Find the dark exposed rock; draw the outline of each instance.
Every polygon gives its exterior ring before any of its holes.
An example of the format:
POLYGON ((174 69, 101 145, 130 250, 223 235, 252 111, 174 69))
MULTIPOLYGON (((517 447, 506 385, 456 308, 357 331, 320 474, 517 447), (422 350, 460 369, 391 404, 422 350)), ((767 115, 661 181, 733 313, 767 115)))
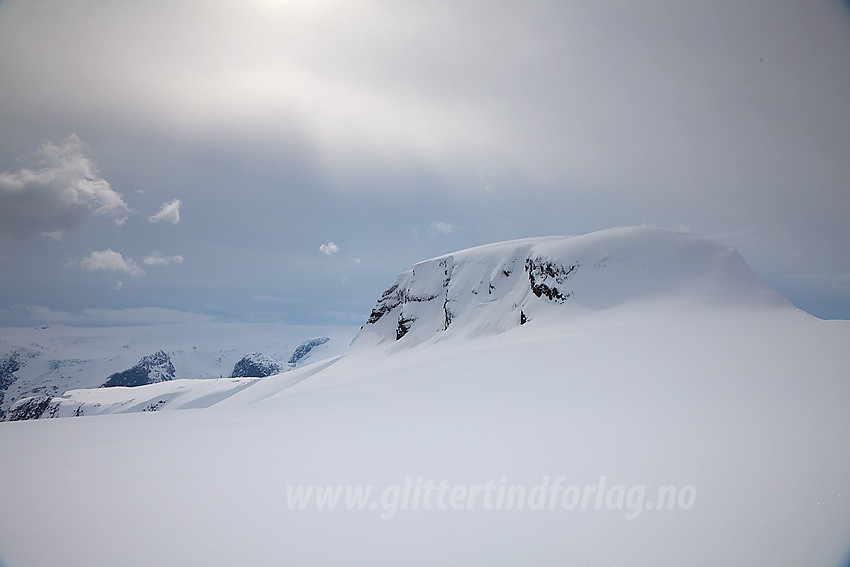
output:
POLYGON ((413 318, 405 318, 402 316, 400 316, 398 322, 396 332, 396 340, 400 340, 401 338, 405 336, 410 329, 412 324, 416 320, 413 318))
POLYGON ((559 303, 563 303, 571 296, 571 292, 563 292, 557 287, 563 285, 571 274, 579 267, 578 263, 567 266, 546 261, 541 258, 527 258, 525 268, 528 274, 531 290, 538 298, 545 296, 549 300, 559 303))
MULTIPOLYGON (((6 390, 17 378, 14 374, 21 368, 20 357, 17 351, 0 357, 0 405, 4 401, 6 390)), ((4 412, 0 408, 0 420, 4 419, 4 412)))
POLYGON ((49 396, 37 396, 23 399, 14 405, 10 410, 7 417, 7 421, 18 421, 38 419, 42 417, 48 410, 51 406, 53 398, 49 396))
POLYGON ((378 301, 375 307, 372 311, 367 321, 367 324, 374 324, 387 313, 404 302, 403 293, 399 288, 398 284, 394 284, 384 292, 378 301))

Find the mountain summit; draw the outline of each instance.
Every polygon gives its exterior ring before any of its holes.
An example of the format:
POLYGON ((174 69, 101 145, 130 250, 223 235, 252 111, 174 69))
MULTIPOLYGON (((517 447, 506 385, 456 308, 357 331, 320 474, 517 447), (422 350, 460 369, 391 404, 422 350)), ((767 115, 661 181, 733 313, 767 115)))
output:
POLYGON ((398 276, 394 283, 382 294, 352 346, 394 342, 407 346, 458 333, 473 336, 496 334, 533 321, 536 317, 567 308, 605 309, 628 302, 665 298, 706 301, 718 304, 791 306, 786 299, 760 280, 737 252, 713 240, 685 233, 646 227, 626 227, 606 230, 581 236, 531 238, 481 246, 423 261, 398 276))

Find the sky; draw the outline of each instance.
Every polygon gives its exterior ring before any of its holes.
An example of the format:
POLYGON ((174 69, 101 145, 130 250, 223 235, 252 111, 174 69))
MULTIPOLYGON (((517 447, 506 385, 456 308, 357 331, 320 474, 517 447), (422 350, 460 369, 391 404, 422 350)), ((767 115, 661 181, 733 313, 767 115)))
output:
POLYGON ((118 2, 111 0, 0 0, 0 325, 118 325, 207 319, 362 325, 383 289, 417 261, 472 246, 522 237, 584 233, 616 226, 644 224, 707 235, 738 249, 758 275, 808 312, 824 318, 850 318, 850 11, 840 1, 778 0, 731 2, 694 0, 504 1, 247 0, 118 2))

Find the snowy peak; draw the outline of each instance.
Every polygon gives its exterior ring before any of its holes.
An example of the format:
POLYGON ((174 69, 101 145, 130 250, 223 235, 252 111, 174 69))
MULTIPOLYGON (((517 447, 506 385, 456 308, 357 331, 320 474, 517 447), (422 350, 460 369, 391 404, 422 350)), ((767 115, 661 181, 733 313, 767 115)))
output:
POLYGON ((444 336, 460 333, 471 336, 496 334, 527 323, 539 316, 568 308, 606 309, 631 301, 662 298, 709 301, 715 304, 732 304, 788 306, 788 301, 757 278, 737 252, 715 241, 689 234, 647 227, 611 229, 576 237, 549 237, 525 239, 477 247, 418 263, 412 270, 402 273, 381 296, 361 331, 352 343, 353 347, 392 342, 409 346, 444 336))
POLYGON ((101 387, 125 386, 129 387, 145 385, 174 380, 175 376, 175 369, 169 356, 162 349, 153 354, 142 357, 136 365, 127 370, 111 374, 101 387))

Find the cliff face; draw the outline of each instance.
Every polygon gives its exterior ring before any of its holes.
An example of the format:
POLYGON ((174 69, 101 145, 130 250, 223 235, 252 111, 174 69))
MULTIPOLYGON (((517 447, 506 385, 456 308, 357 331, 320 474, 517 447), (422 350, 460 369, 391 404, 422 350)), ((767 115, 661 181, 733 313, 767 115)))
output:
POLYGON ((405 272, 382 294, 364 326, 351 346, 355 348, 388 343, 410 346, 460 333, 467 336, 491 335, 533 322, 537 316, 566 316, 569 309, 606 309, 628 302, 667 297, 691 301, 710 301, 719 305, 740 303, 789 306, 785 299, 758 279, 736 251, 709 239, 661 229, 638 227, 607 230, 578 237, 550 237, 519 240, 473 248, 422 262, 405 272))

